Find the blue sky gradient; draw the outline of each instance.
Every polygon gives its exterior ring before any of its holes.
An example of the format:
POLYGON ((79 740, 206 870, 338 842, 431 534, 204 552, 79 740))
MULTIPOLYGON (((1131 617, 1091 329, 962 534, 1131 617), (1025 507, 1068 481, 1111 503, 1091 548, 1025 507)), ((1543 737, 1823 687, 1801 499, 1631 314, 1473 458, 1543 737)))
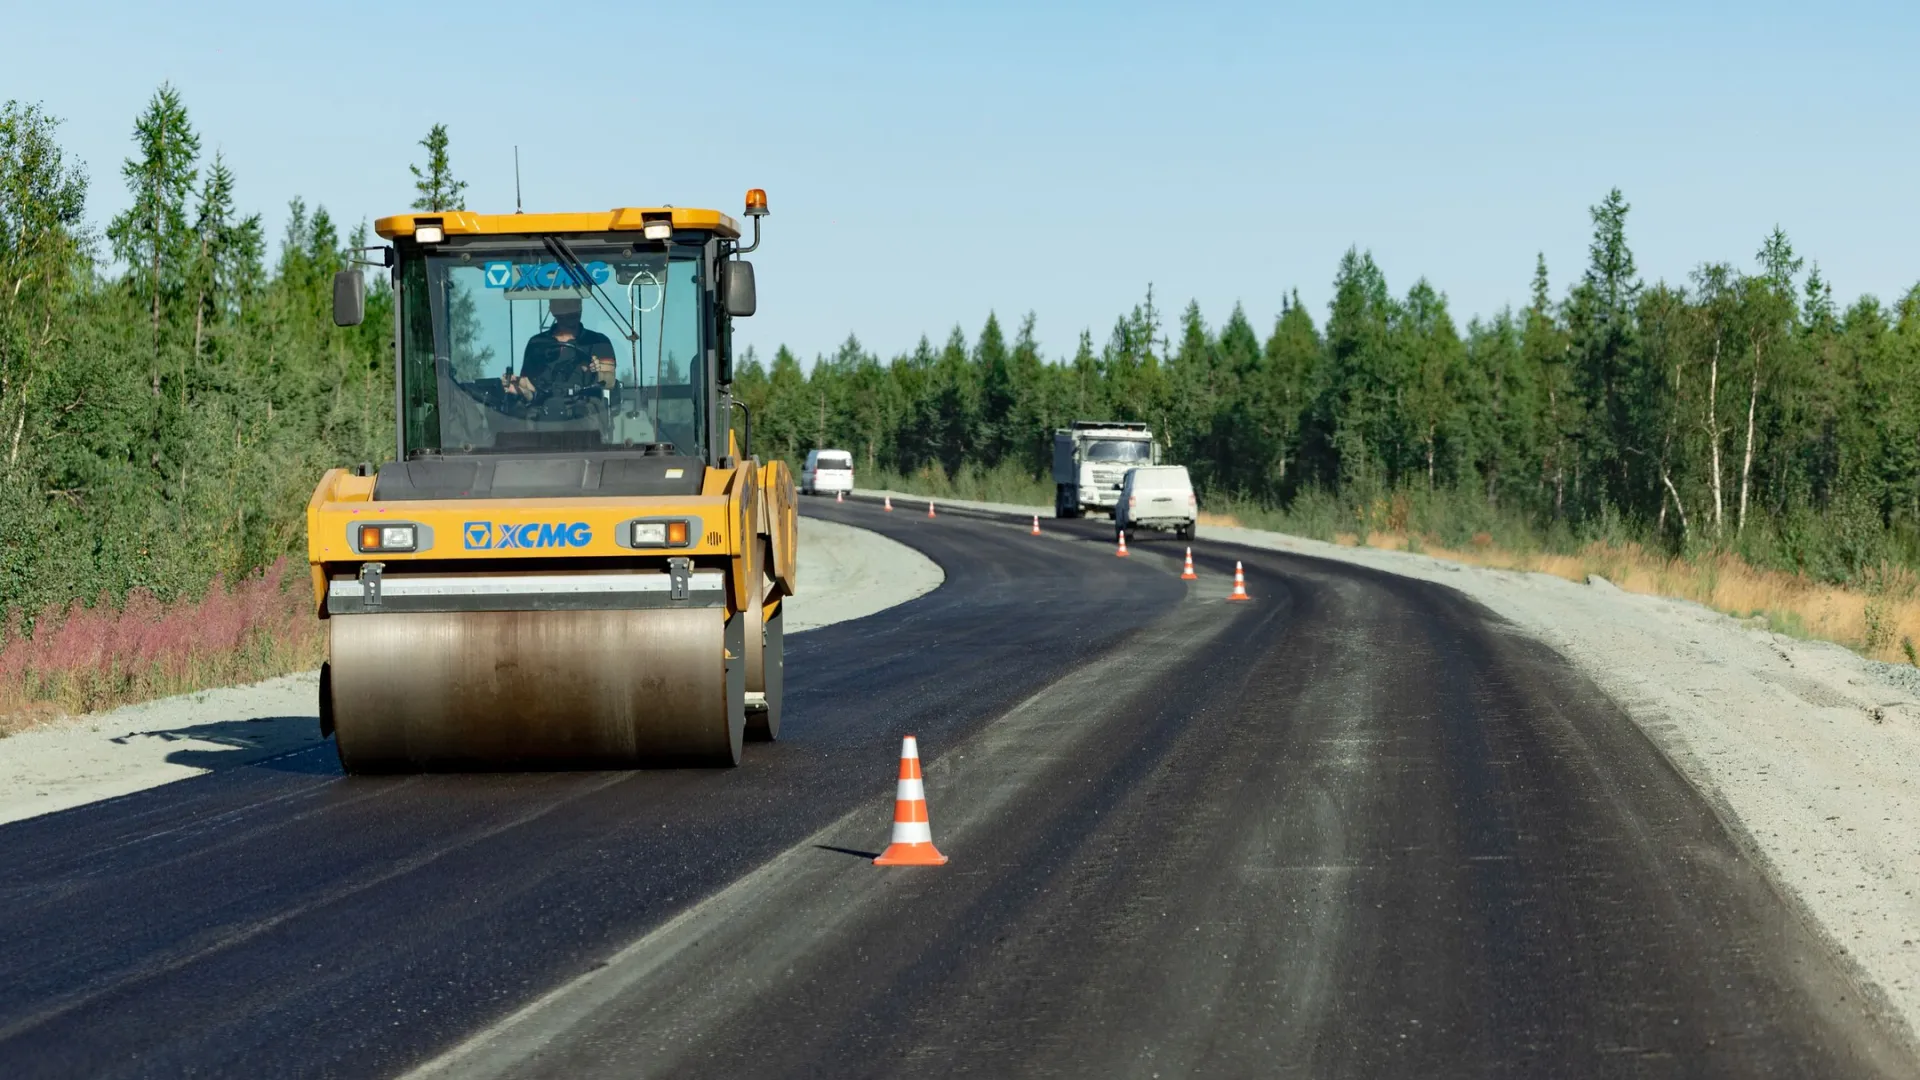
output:
POLYGON ((42 102, 63 121, 62 142, 91 173, 90 217, 100 227, 129 201, 119 176, 135 115, 163 79, 180 87, 208 152, 221 149, 237 175, 242 206, 263 211, 275 240, 296 194, 349 224, 405 209, 420 136, 445 121, 472 209, 511 210, 513 145, 520 144, 529 211, 666 203, 737 209, 747 186, 768 188, 773 212, 758 263, 761 305, 742 336, 764 354, 783 341, 809 359, 853 333, 885 356, 960 324, 971 338, 991 309, 1009 324, 1031 309, 1049 356, 1070 355, 1083 328, 1099 342, 1152 281, 1170 320, 1193 298, 1215 325, 1239 302, 1264 334, 1292 288, 1322 322, 1336 260, 1350 245, 1372 250, 1397 293, 1424 276, 1448 296, 1458 322, 1524 301, 1536 250, 1545 252, 1557 296, 1585 263, 1589 207, 1617 184, 1633 205, 1629 234, 1643 276, 1677 282, 1705 259, 1745 266, 1776 222, 1848 302, 1863 292, 1894 300, 1920 279, 1920 5, 1909 3, 1526 3, 813 5, 469 4, 414 8, 343 0, 315 7, 250 3, 37 5, 9 15, 0 97, 42 102))

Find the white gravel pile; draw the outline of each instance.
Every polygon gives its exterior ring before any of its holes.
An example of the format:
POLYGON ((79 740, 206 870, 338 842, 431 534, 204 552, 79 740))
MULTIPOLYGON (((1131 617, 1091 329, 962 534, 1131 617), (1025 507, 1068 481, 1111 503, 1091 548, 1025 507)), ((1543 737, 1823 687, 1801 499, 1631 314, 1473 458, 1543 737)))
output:
POLYGON ((786 602, 784 629, 789 633, 817 628, 870 615, 935 589, 945 580, 941 568, 913 549, 870 531, 802 516, 798 592, 786 602))
MULTIPOLYGON (((1460 591, 1562 653, 1618 703, 1716 809, 1730 831, 1853 966, 1864 993, 1913 1032, 1920 1032, 1920 772, 1920 670, 1870 661, 1836 645, 1782 637, 1686 601, 1627 593, 1598 577, 1583 585, 1548 575, 1469 567, 1421 555, 1346 547, 1258 530, 1203 526, 1194 547, 1217 540, 1338 560, 1443 584, 1460 591)), ((953 505, 1049 518, 1052 508, 942 500, 953 505)))
MULTIPOLYGON (((248 686, 224 688, 149 702, 54 723, 0 740, 0 823, 27 818, 307 748, 320 741, 317 717, 317 672, 305 672, 248 686)), ((866 530, 804 517, 800 519, 800 592, 787 601, 786 631, 801 632, 872 614, 936 588, 945 579, 937 565, 909 547, 866 530)))

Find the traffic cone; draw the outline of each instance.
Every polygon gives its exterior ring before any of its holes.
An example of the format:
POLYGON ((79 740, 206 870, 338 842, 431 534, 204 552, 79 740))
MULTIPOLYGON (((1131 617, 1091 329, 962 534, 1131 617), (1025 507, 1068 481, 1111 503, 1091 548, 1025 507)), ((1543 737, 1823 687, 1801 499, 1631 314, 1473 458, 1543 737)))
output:
POLYGON ((1041 535, 1038 516, 1034 514, 1033 522, 1030 534, 1036 536, 1041 535))
POLYGON ((844 491, 836 491, 836 503, 844 503, 844 491))
POLYGON ((897 788, 894 821, 890 845, 874 862, 878 865, 933 866, 947 864, 948 858, 937 850, 932 841, 916 738, 910 734, 903 739, 897 788))
POLYGON ((1117 530, 1118 544, 1116 555, 1118 557, 1129 557, 1126 543, 1125 530, 1117 530))
POLYGON ((936 517, 934 505, 933 501, 930 500, 928 504, 927 517, 931 519, 936 517))
POLYGON ((892 505, 890 495, 887 495, 882 497, 884 498, 884 504, 883 509, 887 512, 892 512, 894 508, 892 505))
POLYGON ((1180 576, 1182 580, 1197 580, 1198 576, 1195 570, 1192 556, 1191 549, 1189 546, 1186 550, 1184 570, 1180 576))
POLYGON ((1233 588, 1226 600, 1233 601, 1247 601, 1251 599, 1246 590, 1243 570, 1240 562, 1236 561, 1235 578, 1233 588))

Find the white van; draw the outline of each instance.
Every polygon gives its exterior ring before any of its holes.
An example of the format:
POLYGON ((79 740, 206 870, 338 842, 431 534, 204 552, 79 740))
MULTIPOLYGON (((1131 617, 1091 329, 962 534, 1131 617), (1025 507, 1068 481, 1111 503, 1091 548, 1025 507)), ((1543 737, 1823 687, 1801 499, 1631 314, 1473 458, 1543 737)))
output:
POLYGON ((1192 540, 1197 517, 1197 503, 1187 469, 1183 466, 1142 466, 1127 470, 1122 481, 1116 512, 1116 540, 1122 532, 1131 540, 1140 528, 1174 532, 1180 540, 1192 540))
POLYGON ((853 489, 853 457, 848 451, 831 449, 818 449, 809 451, 800 476, 800 490, 806 494, 815 494, 841 492, 851 493, 853 489))

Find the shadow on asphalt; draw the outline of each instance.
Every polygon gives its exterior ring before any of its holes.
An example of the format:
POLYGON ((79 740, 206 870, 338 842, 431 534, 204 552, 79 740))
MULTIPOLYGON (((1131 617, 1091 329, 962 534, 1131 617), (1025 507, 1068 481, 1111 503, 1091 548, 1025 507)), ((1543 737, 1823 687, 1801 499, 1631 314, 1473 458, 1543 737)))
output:
POLYGON ((879 858, 880 853, 820 844, 815 844, 815 849, 852 856, 870 860, 879 858))
POLYGON ((297 753, 321 745, 317 717, 310 715, 291 715, 220 721, 131 732, 111 739, 114 743, 128 744, 138 740, 153 739, 184 744, 166 755, 169 763, 210 770, 221 770, 248 765, 297 773, 338 772, 333 756, 297 753))

